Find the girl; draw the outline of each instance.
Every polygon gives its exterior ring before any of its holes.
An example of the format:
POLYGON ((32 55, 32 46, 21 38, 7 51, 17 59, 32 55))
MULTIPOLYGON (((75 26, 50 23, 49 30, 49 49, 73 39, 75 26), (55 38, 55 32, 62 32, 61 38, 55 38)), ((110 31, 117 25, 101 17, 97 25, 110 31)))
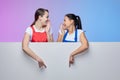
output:
POLYGON ((28 47, 29 43, 29 41, 34 42, 48 42, 53 41, 52 32, 51 33, 50 22, 48 18, 49 16, 49 11, 46 9, 40 8, 36 10, 34 17, 35 19, 31 26, 27 28, 22 42, 22 47, 23 51, 24 51, 30 56, 37 61, 40 68, 43 67, 47 68, 46 67, 46 66, 42 59, 37 55, 28 47))
POLYGON ((82 29, 81 21, 79 16, 77 16, 74 14, 66 14, 64 18, 64 22, 65 23, 61 24, 59 32, 59 35, 57 41, 60 42, 81 42, 82 45, 76 49, 70 54, 69 61, 69 66, 74 63, 74 56, 82 52, 87 49, 88 49, 88 42, 82 29))

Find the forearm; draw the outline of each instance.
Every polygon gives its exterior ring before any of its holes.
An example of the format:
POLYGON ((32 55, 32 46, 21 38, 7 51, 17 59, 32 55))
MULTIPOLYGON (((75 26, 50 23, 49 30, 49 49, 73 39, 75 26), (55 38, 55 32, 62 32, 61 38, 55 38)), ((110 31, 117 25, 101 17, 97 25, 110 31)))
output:
POLYGON ((81 53, 82 52, 88 49, 88 45, 84 45, 86 46, 81 46, 79 47, 70 54, 73 56, 74 56, 81 53))
POLYGON ((28 47, 23 47, 23 50, 24 52, 35 60, 38 61, 39 57, 40 56, 38 56, 28 47))
POLYGON ((51 32, 47 32, 48 43, 49 42, 53 42, 53 38, 51 34, 49 33, 51 32))
POLYGON ((63 40, 63 36, 65 35, 61 34, 62 35, 59 34, 57 41, 58 42, 62 42, 63 40))
POLYGON ((57 41, 58 42, 62 42, 62 39, 58 38, 57 41))

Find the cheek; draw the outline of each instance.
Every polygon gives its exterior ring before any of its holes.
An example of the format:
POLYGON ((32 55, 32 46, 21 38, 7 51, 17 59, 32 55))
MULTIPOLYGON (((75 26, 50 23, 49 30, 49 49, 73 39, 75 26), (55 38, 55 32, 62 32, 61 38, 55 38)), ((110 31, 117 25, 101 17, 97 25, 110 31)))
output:
POLYGON ((44 18, 41 20, 42 25, 46 25, 46 22, 44 18))
POLYGON ((47 22, 48 20, 48 18, 44 18, 44 21, 47 22))
POLYGON ((42 22, 45 23, 46 21, 45 17, 44 19, 43 17, 42 22))
POLYGON ((70 25, 70 23, 68 22, 66 22, 66 26, 69 27, 70 25))

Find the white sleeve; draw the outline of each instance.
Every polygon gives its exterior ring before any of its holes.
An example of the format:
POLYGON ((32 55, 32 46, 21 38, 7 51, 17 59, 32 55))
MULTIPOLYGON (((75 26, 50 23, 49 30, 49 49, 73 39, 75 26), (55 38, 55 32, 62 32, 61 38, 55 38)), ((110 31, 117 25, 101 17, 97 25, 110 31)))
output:
MULTIPOLYGON (((62 32, 60 28, 59 31, 58 31, 61 36, 62 34, 62 32)), ((64 30, 66 34, 67 31, 68 30, 64 30)))
POLYGON ((25 32, 29 34, 30 36, 30 40, 32 37, 32 33, 33 35, 32 28, 30 27, 28 27, 25 32))
POLYGON ((59 31, 58 31, 61 36, 62 32, 60 28, 59 31))
POLYGON ((78 30, 78 33, 80 34, 85 31, 81 30, 78 30))
POLYGON ((80 41, 80 37, 81 33, 83 33, 85 31, 78 29, 77 41, 79 42, 80 41))

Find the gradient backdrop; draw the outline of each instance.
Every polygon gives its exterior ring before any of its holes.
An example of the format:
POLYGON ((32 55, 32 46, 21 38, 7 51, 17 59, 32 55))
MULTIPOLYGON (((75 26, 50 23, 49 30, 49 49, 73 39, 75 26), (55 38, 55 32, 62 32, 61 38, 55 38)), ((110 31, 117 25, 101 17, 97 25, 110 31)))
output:
POLYGON ((120 0, 0 0, 0 42, 21 42, 26 28, 30 26, 34 19, 34 14, 37 8, 46 8, 49 10, 50 14, 50 19, 52 23, 53 32, 54 36, 54 40, 56 41, 58 34, 59 26, 61 22, 63 22, 64 15, 67 13, 75 13, 75 14, 80 16, 82 21, 83 29, 84 30, 87 32, 85 33, 87 37, 90 42, 120 42, 120 0))

